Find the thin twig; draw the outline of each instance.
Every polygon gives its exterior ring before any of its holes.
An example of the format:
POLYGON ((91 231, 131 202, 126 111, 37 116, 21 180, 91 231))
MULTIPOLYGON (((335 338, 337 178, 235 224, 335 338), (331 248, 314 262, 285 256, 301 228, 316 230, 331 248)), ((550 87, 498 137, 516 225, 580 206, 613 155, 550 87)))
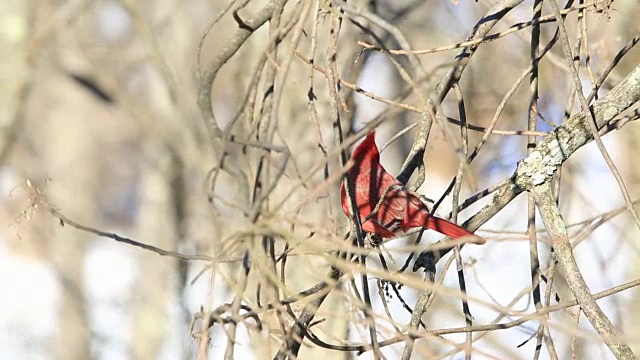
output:
MULTIPOLYGON (((461 160, 459 164, 452 196, 452 222, 457 222, 459 199, 463 181, 464 171, 468 166, 467 157, 468 159, 469 144, 468 133, 466 127, 466 112, 463 95, 458 83, 453 85, 454 92, 458 100, 458 112, 463 125, 460 129, 461 133, 462 143, 461 160)), ((466 282, 464 274, 464 268, 461 253, 461 245, 454 246, 454 255, 456 263, 456 269, 458 277, 458 281, 461 293, 463 314, 465 318, 465 325, 469 327, 473 326, 473 317, 471 313, 469 303, 466 294, 466 282)), ((465 360, 471 360, 472 350, 473 334, 470 332, 466 332, 465 360)))
MULTIPOLYGON (((537 21, 541 18, 543 0, 535 0, 533 4, 532 28, 530 52, 531 70, 529 89, 530 93, 527 130, 534 131, 537 129, 537 106, 538 99, 539 63, 538 48, 540 40, 540 27, 537 21)), ((527 208, 527 234, 529 238, 530 269, 532 288, 532 295, 535 308, 538 311, 542 308, 540 286, 540 278, 539 274, 540 266, 536 229, 536 221, 535 202, 533 196, 529 193, 527 208)), ((534 352, 534 360, 539 358, 544 329, 546 325, 544 323, 540 323, 536 332, 536 344, 534 352)), ((536 146, 536 137, 528 136, 527 153, 529 156, 536 146)))
MULTIPOLYGON (((571 300, 546 307, 540 311, 525 315, 513 321, 488 325, 476 325, 470 328, 466 327, 448 328, 444 329, 419 331, 412 334, 404 334, 379 342, 381 348, 401 342, 407 341, 411 338, 415 339, 452 334, 471 332, 475 333, 480 332, 503 330, 516 327, 531 321, 545 321, 548 314, 578 305, 577 300, 571 300)), ((635 287, 640 286, 640 279, 634 280, 598 293, 592 295, 595 300, 601 299, 635 287)), ((353 344, 344 346, 334 345, 334 349, 338 350, 356 352, 358 355, 372 350, 371 344, 353 344)))
MULTIPOLYGON (((362 41, 358 41, 358 44, 367 50, 381 51, 387 53, 395 55, 405 55, 409 53, 420 55, 452 50, 464 47, 476 46, 485 43, 491 42, 508 35, 525 29, 530 26, 534 27, 544 23, 547 23, 555 21, 555 17, 554 13, 549 15, 541 16, 533 20, 519 23, 513 25, 508 29, 498 33, 471 40, 433 48, 421 50, 413 50, 409 51, 402 49, 384 49, 362 41)), ((592 6, 597 2, 596 1, 578 5, 561 10, 561 15, 566 15, 577 10, 582 10, 592 6)))
POLYGON ((98 236, 107 238, 152 252, 162 256, 167 256, 186 261, 193 261, 197 260, 204 261, 215 263, 219 261, 214 258, 206 255, 194 254, 184 254, 179 252, 167 250, 127 238, 114 233, 107 232, 88 226, 79 223, 67 217, 59 211, 46 203, 42 202, 53 216, 57 218, 62 226, 68 225, 79 230, 94 234, 98 236))

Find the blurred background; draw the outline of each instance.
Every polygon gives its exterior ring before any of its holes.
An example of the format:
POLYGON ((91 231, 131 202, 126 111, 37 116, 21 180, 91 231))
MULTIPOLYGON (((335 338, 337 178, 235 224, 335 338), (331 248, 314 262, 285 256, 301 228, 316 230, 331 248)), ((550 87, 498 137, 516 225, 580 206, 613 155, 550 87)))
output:
MULTIPOLYGON (((211 65, 229 51, 231 41, 269 1, 81 0, 4 0, 0 5, 0 347, 1 359, 197 359, 199 346, 189 329, 192 314, 230 302, 236 293, 243 255, 266 237, 276 239, 276 252, 291 250, 280 296, 292 295, 322 280, 330 262, 326 254, 341 244, 349 223, 337 204, 341 164, 332 113, 332 98, 325 75, 331 48, 331 23, 339 10, 328 1, 288 1, 281 14, 252 34, 215 74, 210 96, 216 124, 242 141, 215 141, 197 103, 202 81, 211 65), (79 230, 51 214, 50 207, 77 223, 171 251, 211 256, 215 261, 182 261, 79 230), (273 184, 256 220, 249 217, 257 195, 255 179, 264 179, 263 191, 273 184), (246 145, 250 142, 266 142, 277 149, 246 145)), ((338 100, 343 132, 357 131, 373 119, 381 119, 377 141, 380 147, 421 115, 376 101, 345 86, 352 83, 383 98, 420 108, 449 68, 460 49, 419 55, 421 70, 403 56, 363 50, 357 41, 399 49, 397 38, 372 21, 344 19, 337 44, 338 100), (409 79, 397 70, 393 62, 408 70, 409 79)), ((575 255, 593 293, 640 277, 640 240, 617 184, 594 143, 581 148, 563 167, 558 200, 575 246, 575 255)), ((484 246, 466 246, 462 252, 475 324, 488 324, 501 314, 506 322, 532 311, 526 196, 520 196, 478 231, 490 241, 484 246)), ((501 101, 530 63, 531 26, 480 46, 459 81, 469 123, 488 127, 501 101)), ((398 28, 413 49, 427 49, 463 42, 495 1, 379 1, 352 2, 398 28)), ((619 51, 640 33, 638 0, 616 0, 602 13, 587 7, 584 26, 575 9, 567 17, 569 36, 578 54, 585 94, 619 51)), ((526 153, 527 137, 513 133, 527 128, 528 76, 506 103, 497 126, 505 134, 493 134, 468 171, 461 194, 462 200, 509 177, 526 153)), ((549 132, 581 108, 572 95, 570 78, 559 41, 539 63, 538 131, 549 132)), ((352 300, 353 283, 345 282, 320 309, 317 333, 328 342, 367 342, 368 335, 362 314, 352 300)), ((559 358, 595 359, 612 357, 576 308, 552 314, 549 324, 559 358)), ((459 130, 451 125, 456 141, 435 125, 425 155, 427 182, 418 192, 438 200, 458 169, 459 130)), ((535 339, 520 345, 537 332, 536 322, 485 334, 474 342, 474 358, 522 359, 534 356, 535 339)), ((628 186, 632 200, 640 198, 639 126, 632 122, 602 138, 628 186)), ((265 313, 264 324, 270 331, 258 331, 250 321, 237 327, 235 358, 270 358, 278 349, 287 322, 265 313)), ((599 302, 636 352, 640 354, 640 294, 634 288, 599 302)), ((429 329, 465 326, 459 296, 439 295, 423 319, 429 329)), ((416 342, 415 358, 463 358, 464 333, 416 342)), ((379 340, 392 337, 411 317, 397 297, 387 298, 390 315, 385 313, 383 297, 375 295, 373 311, 381 317, 379 340)), ((381 154, 384 166, 397 175, 416 135, 412 129, 381 154)), ((614 69, 598 93, 604 95, 640 63, 640 51, 634 47, 614 69)), ((224 358, 229 333, 219 323, 210 329, 209 359, 224 358)), ((257 285, 272 282, 255 260, 242 300, 255 306, 257 285)), ((531 19, 532 1, 525 1, 506 15, 491 33, 531 19)), ((305 342, 301 358, 351 359, 355 354, 318 348, 305 342)), ((412 238, 388 244, 390 267, 401 268, 409 251, 395 248, 414 243, 412 238)), ((445 271, 443 260, 438 267, 446 289, 458 292, 456 268, 445 271)), ((550 265, 550 250, 539 220, 542 271, 550 265)), ((573 299, 559 275, 555 277, 553 292, 563 301, 573 299)), ((557 28, 554 22, 541 25, 541 43, 546 46, 557 28)), ((448 116, 458 118, 453 91, 441 106, 448 116)), ((409 285, 401 290, 404 300, 412 307, 419 292, 409 285)), ((459 224, 487 203, 485 198, 460 214, 459 224)), ((400 344, 382 350, 387 359, 399 358, 404 345, 400 344)), ((437 212, 446 216, 452 207, 448 198, 437 212)), ((481 139, 483 132, 470 132, 471 146, 481 139)), ((429 243, 441 238, 436 233, 428 233, 429 243)), ((267 292, 262 304, 276 296, 267 292)), ((539 358, 550 358, 544 348, 539 358)), ((542 15, 553 14, 546 5, 542 15)))

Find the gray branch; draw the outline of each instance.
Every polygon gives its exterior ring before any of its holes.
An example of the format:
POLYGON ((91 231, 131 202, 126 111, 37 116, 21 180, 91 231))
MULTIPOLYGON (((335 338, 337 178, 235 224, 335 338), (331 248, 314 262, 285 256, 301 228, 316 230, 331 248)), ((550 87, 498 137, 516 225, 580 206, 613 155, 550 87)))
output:
MULTIPOLYGON (((577 265, 562 216, 551 193, 550 182, 553 174, 564 161, 579 148, 594 138, 589 126, 590 117, 583 112, 573 116, 564 124, 555 130, 553 134, 541 142, 537 148, 526 158, 520 162, 516 171, 515 182, 522 189, 532 193, 545 225, 552 239, 552 244, 561 269, 572 292, 586 317, 602 339, 618 359, 636 359, 629 346, 620 339, 614 326, 596 302, 577 265)), ((640 65, 631 74, 603 98, 593 104, 590 108, 598 128, 604 127, 614 118, 640 100, 640 65)))

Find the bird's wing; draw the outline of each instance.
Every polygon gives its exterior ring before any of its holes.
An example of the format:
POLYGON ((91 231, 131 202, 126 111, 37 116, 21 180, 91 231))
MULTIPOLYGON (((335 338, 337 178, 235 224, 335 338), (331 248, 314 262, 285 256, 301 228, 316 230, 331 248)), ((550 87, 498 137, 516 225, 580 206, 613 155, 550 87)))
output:
MULTIPOLYGON (((377 198, 379 199, 384 197, 384 202, 380 207, 380 211, 388 223, 391 218, 398 219, 402 219, 406 207, 405 203, 406 199, 405 191, 402 184, 389 174, 382 168, 382 172, 380 175, 380 183, 378 187, 378 194, 377 198)), ((373 204, 374 208, 377 204, 373 204)))

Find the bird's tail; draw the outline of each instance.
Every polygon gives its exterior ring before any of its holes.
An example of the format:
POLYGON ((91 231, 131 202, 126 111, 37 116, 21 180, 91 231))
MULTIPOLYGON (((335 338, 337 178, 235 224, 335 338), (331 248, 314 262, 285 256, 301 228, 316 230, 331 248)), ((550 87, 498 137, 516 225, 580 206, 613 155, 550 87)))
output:
POLYGON ((434 230, 454 239, 456 239, 465 236, 473 236, 474 234, 464 228, 449 221, 430 215, 426 219, 426 227, 434 230))
POLYGON ((432 215, 426 210, 422 209, 422 211, 418 212, 413 218, 411 222, 413 226, 411 227, 425 227, 434 230, 454 239, 457 239, 466 236, 472 236, 479 240, 473 243, 484 243, 484 240, 480 241, 481 238, 464 228, 447 220, 432 215))

